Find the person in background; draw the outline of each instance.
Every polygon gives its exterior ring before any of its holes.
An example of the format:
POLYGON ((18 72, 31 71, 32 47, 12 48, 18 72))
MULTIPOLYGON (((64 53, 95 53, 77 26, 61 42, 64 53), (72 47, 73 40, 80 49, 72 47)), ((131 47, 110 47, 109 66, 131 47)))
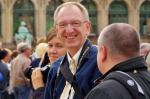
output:
POLYGON ((18 50, 14 49, 16 50, 13 50, 11 56, 11 60, 12 60, 17 57, 19 53, 18 54, 18 50))
POLYGON ((34 68, 40 66, 40 62, 41 60, 44 56, 48 49, 48 47, 47 43, 41 43, 36 46, 34 54, 35 54, 35 58, 33 59, 31 63, 31 67, 34 68))
POLYGON ((140 46, 140 51, 141 57, 142 55, 145 59, 145 61, 150 51, 150 43, 141 43, 140 46))
POLYGON ((140 46, 140 52, 141 56, 143 56, 145 58, 146 62, 148 65, 148 69, 150 72, 150 43, 141 43, 140 46))
POLYGON ((6 64, 7 67, 10 71, 10 66, 11 54, 11 50, 4 48, 4 49, 0 51, 2 51, 0 57, 1 55, 2 60, 1 58, 1 63, 2 61, 5 65, 6 64))
POLYGON ((3 81, 3 75, 0 71, 0 82, 3 81))
POLYGON ((9 71, 6 64, 3 62, 4 56, 5 58, 8 53, 7 51, 3 49, 3 50, 0 51, 0 71, 1 75, 0 86, 0 99, 1 99, 1 96, 4 91, 7 90, 8 86, 9 86, 9 82, 10 76, 9 75, 9 71))
POLYGON ((149 99, 150 97, 150 86, 149 88, 150 80, 150 74, 147 70, 146 62, 142 56, 140 56, 140 40, 139 35, 131 25, 124 23, 116 23, 109 25, 102 30, 99 36, 98 41, 98 56, 97 54, 98 67, 101 72, 104 75, 99 79, 97 80, 99 83, 96 87, 92 89, 86 97, 85 99, 136 99, 149 99))
POLYGON ((7 66, 10 71, 11 66, 10 68, 10 65, 11 57, 12 51, 10 49, 6 48, 3 49, 7 51, 7 55, 4 57, 3 61, 7 66))
MULTIPOLYGON (((56 35, 56 33, 53 27, 48 33, 47 37, 48 49, 46 55, 48 56, 49 62, 47 65, 49 67, 51 67, 51 64, 55 62, 58 58, 63 56, 66 52, 66 49, 63 43, 56 35)), ((41 62, 43 64, 39 65, 41 67, 39 68, 35 68, 37 69, 33 70, 32 75, 32 84, 35 91, 33 93, 33 99, 43 99, 44 97, 45 83, 44 85, 43 78, 47 78, 48 73, 45 75, 44 76, 41 72, 41 68, 45 66, 42 66, 47 64, 44 64, 44 62, 47 63, 47 59, 42 59, 41 62)))
POLYGON ((90 28, 91 26, 87 9, 81 4, 77 2, 66 2, 57 7, 54 14, 54 24, 56 31, 57 35, 63 43, 67 49, 67 52, 64 57, 63 57, 52 64, 48 77, 45 93, 45 99, 83 99, 86 95, 94 86, 94 85, 93 81, 100 76, 100 72, 98 71, 96 57, 97 53, 97 49, 87 38, 90 33, 90 28))
MULTIPOLYGON (((46 41, 46 37, 44 36, 40 37, 39 37, 36 41, 35 47, 41 43, 48 43, 46 41)), ((37 56, 35 52, 34 52, 31 57, 33 61, 37 56)))
POLYGON ((30 44, 23 42, 22 42, 17 45, 17 49, 19 53, 17 57, 13 59, 11 63, 10 78, 10 89, 13 89, 8 91, 14 91, 15 95, 15 99, 29 99, 29 96, 31 92, 31 87, 29 81, 30 80, 26 78, 24 74, 24 70, 28 67, 29 67, 31 62, 30 57, 30 56, 32 53, 32 49, 30 44))

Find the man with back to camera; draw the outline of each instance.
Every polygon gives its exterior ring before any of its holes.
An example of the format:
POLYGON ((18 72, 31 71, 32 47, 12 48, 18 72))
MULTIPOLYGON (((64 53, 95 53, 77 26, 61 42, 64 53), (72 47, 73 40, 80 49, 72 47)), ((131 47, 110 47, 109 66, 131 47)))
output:
POLYGON ((61 59, 57 61, 53 64, 49 73, 49 75, 46 87, 45 99, 83 99, 86 95, 94 86, 93 82, 96 78, 100 76, 100 74, 97 67, 96 54, 97 56, 97 50, 96 46, 93 46, 89 40, 87 38, 90 33, 90 22, 88 13, 85 7, 79 3, 77 2, 68 2, 60 5, 56 10, 54 14, 54 23, 57 35, 58 35, 64 44, 67 48, 67 52, 65 56, 61 59))
POLYGON ((140 56, 140 40, 139 35, 134 29, 131 25, 124 23, 115 23, 108 26, 102 30, 98 39, 98 56, 97 54, 98 67, 99 69, 103 75, 101 78, 97 80, 101 83, 96 86, 96 87, 92 89, 86 97, 85 99, 135 99, 149 99, 150 93, 149 94, 150 86, 149 88, 150 80, 150 74, 147 70, 146 62, 142 56, 140 56))

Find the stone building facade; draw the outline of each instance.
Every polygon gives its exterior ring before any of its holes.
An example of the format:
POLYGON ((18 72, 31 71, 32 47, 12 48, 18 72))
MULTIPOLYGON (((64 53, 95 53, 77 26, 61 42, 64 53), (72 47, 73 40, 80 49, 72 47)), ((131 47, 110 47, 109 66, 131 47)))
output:
MULTIPOLYGON (((61 3, 63 2, 74 1, 81 2, 86 5, 89 6, 89 10, 90 10, 90 4, 93 4, 92 7, 95 6, 95 8, 91 8, 92 9, 95 11, 96 11, 95 15, 93 12, 93 17, 92 14, 92 10, 89 12, 94 19, 95 16, 95 19, 93 20, 93 24, 96 23, 94 27, 95 34, 98 35, 101 30, 106 26, 111 23, 116 22, 122 22, 122 21, 130 24, 134 26, 136 30, 140 32, 141 34, 141 36, 148 36, 150 31, 150 8, 147 6, 150 6, 150 0, 0 0, 0 4, 1 8, 0 15, 1 20, 0 23, 0 33, 1 33, 0 37, 0 41, 4 43, 11 44, 14 40, 14 23, 16 22, 15 13, 22 13, 20 12, 15 12, 15 6, 18 6, 15 4, 24 1, 30 1, 31 4, 32 2, 33 7, 32 18, 30 18, 34 20, 33 24, 34 31, 33 35, 36 39, 40 37, 45 36, 47 31, 47 14, 48 10, 51 11, 51 8, 48 9, 48 5, 49 5, 53 2, 52 6, 53 6, 52 10, 58 6, 57 2, 61 3), (119 19, 120 16, 120 21, 119 19), (117 15, 118 13, 118 17, 117 15)), ((52 15, 51 18, 52 20, 52 15)))

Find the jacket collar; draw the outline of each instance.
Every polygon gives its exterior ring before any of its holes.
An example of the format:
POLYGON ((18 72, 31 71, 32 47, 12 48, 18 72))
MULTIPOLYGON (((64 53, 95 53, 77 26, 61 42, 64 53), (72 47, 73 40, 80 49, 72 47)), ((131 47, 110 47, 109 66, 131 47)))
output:
MULTIPOLYGON (((84 44, 80 54, 79 57, 78 64, 77 65, 79 68, 78 67, 77 72, 79 69, 80 68, 81 68, 82 64, 82 62, 88 60, 89 56, 89 51, 92 45, 92 43, 87 39, 84 44)), ((69 63, 67 57, 67 53, 62 60, 60 65, 63 66, 69 66, 69 63)))
POLYGON ((89 58, 89 51, 92 46, 92 43, 87 39, 83 46, 83 47, 80 54, 78 62, 78 66, 81 67, 81 65, 84 59, 85 60, 89 58))
POLYGON ((114 69, 117 70, 123 71, 126 72, 136 70, 142 70, 140 69, 144 70, 142 69, 147 69, 146 61, 145 61, 143 57, 139 56, 141 57, 137 57, 129 59, 114 66, 114 69))
POLYGON ((123 62, 119 63, 116 65, 110 70, 102 76, 95 81, 95 83, 98 83, 107 76, 110 72, 117 71, 129 72, 133 72, 135 70, 139 71, 140 70, 146 70, 147 68, 146 62, 145 62, 144 58, 140 56, 141 57, 137 57, 129 59, 123 62))

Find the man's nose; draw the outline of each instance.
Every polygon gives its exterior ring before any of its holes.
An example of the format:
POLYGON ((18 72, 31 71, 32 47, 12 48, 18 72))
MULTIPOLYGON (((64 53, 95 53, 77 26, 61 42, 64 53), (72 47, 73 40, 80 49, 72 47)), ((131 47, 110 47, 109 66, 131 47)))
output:
POLYGON ((67 33, 71 33, 75 30, 72 28, 74 28, 71 24, 67 24, 66 28, 65 29, 67 33))

